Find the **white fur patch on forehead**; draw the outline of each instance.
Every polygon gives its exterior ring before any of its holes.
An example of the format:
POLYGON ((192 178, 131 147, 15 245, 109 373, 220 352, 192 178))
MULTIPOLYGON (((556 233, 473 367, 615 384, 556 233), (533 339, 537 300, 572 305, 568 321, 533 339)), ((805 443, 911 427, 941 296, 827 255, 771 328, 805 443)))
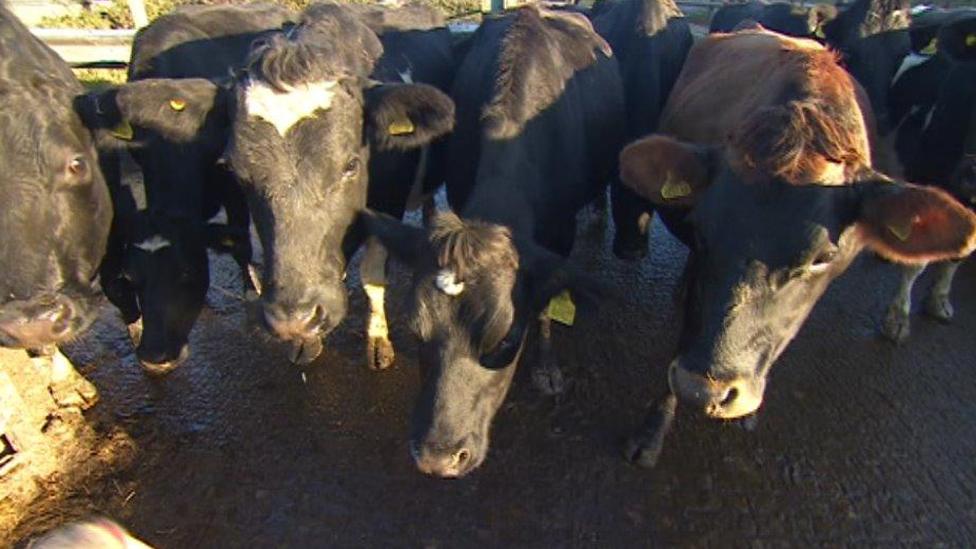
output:
POLYGON ((327 80, 302 84, 280 91, 263 82, 250 80, 244 89, 244 101, 248 116, 259 118, 272 124, 282 137, 300 120, 311 117, 316 110, 328 110, 331 106, 337 81, 327 80))
POLYGON ((168 240, 160 235, 156 234, 138 243, 134 244, 134 247, 147 252, 153 253, 165 248, 172 246, 172 243, 168 240))
POLYGON ((438 272, 435 279, 435 285, 440 291, 450 296, 456 296, 461 294, 464 290, 464 283, 456 281, 456 275, 454 271, 445 269, 438 272))

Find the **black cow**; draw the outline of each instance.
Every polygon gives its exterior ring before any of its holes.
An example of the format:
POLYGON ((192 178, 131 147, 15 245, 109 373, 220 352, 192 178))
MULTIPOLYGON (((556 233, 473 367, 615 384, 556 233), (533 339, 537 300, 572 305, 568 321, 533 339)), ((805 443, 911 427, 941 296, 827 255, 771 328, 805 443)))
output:
POLYGON ((457 107, 457 126, 448 141, 447 195, 454 212, 437 216, 429 232, 406 226, 386 217, 367 215, 367 227, 398 257, 414 269, 412 327, 421 341, 420 361, 426 375, 413 415, 411 449, 418 468, 426 473, 449 477, 464 476, 482 463, 488 450, 490 423, 508 391, 530 322, 542 315, 540 357, 534 373, 536 382, 550 389, 558 389, 560 376, 551 358, 549 317, 541 313, 551 298, 570 288, 578 298, 593 288, 564 262, 574 242, 577 212, 606 189, 606 183, 616 169, 615 155, 624 137, 623 89, 610 48, 581 14, 524 7, 500 17, 487 19, 475 34, 451 94, 457 107))
POLYGON ((829 4, 819 4, 809 7, 788 3, 768 3, 756 1, 746 3, 725 5, 718 9, 713 16, 710 23, 709 32, 732 32, 742 23, 749 20, 760 24, 766 29, 797 37, 825 39, 824 25, 837 16, 837 8, 829 4))
MULTIPOLYGON (((246 291, 253 289, 247 273, 251 255, 247 204, 231 172, 218 162, 224 150, 221 145, 227 116, 204 126, 200 135, 190 143, 176 143, 150 128, 134 127, 131 136, 116 134, 132 143, 132 152, 143 173, 146 203, 141 210, 125 191, 116 198, 116 218, 102 274, 103 286, 108 297, 119 309, 132 334, 139 362, 148 373, 166 374, 188 357, 188 337, 204 304, 209 282, 208 248, 232 253, 242 270, 246 291), (228 223, 207 223, 224 207, 228 223)), ((129 82, 159 78, 203 78, 224 86, 232 69, 240 67, 254 41, 291 21, 296 15, 279 6, 254 4, 246 7, 226 6, 187 6, 161 17, 137 33, 129 69, 129 82)), ((186 105, 176 96, 162 106, 177 112, 186 105)))
MULTIPOLYGON (((610 45, 619 64, 624 86, 627 121, 626 131, 628 140, 633 140, 656 130, 662 108, 680 72, 693 40, 689 26, 682 12, 672 0, 610 0, 601 4, 600 12, 593 20, 594 28, 610 45)), ((612 211, 615 227, 613 252, 624 259, 646 256, 651 204, 614 180, 611 189, 612 211)))
POLYGON ((878 133, 883 136, 889 133, 894 127, 892 118, 888 111, 888 91, 891 83, 906 55, 910 52, 911 42, 908 29, 911 19, 908 0, 856 0, 823 26, 826 42, 841 55, 843 65, 864 88, 871 103, 878 133))
MULTIPOLYGON (((397 10, 320 4, 307 9, 293 28, 272 34, 257 43, 231 85, 225 87, 204 79, 149 79, 130 83, 104 96, 102 103, 116 108, 102 117, 106 125, 125 119, 177 143, 200 142, 212 151, 220 150, 242 184, 263 249, 262 299, 264 323, 275 336, 294 342, 293 362, 311 362, 322 350, 322 339, 346 316, 347 302, 344 280, 347 261, 364 240, 355 223, 357 212, 368 203, 400 216, 425 156, 420 149, 453 127, 453 103, 428 82, 447 88, 453 73, 450 36, 441 19, 427 8, 411 7, 397 10)), ((363 277, 372 306, 368 352, 371 367, 387 367, 394 359, 382 306, 385 254, 374 244, 363 263, 363 277)))
MULTIPOLYGON (((895 148, 904 176, 909 180, 942 188, 972 209, 976 208, 976 105, 973 100, 976 90, 976 12, 968 10, 940 13, 937 21, 944 23, 936 33, 931 32, 932 18, 920 21, 918 47, 932 51, 930 55, 914 53, 907 58, 889 93, 891 114, 897 125, 895 148)), ((882 325, 882 334, 899 343, 909 335, 910 327, 911 294, 914 283, 926 266, 905 267, 897 294, 888 309, 882 325)), ((925 303, 925 311, 938 320, 949 321, 955 312, 949 298, 953 277, 960 263, 952 261, 937 264, 937 276, 925 303)))
POLYGON ((7 8, 0 3, 0 204, 0 235, 0 345, 53 356, 50 381, 53 395, 60 403, 86 405, 95 398, 94 388, 73 370, 55 346, 77 337, 94 319, 99 293, 95 278, 105 250, 112 214, 110 196, 100 166, 96 146, 99 138, 84 123, 73 105, 84 89, 63 60, 33 36, 7 8))

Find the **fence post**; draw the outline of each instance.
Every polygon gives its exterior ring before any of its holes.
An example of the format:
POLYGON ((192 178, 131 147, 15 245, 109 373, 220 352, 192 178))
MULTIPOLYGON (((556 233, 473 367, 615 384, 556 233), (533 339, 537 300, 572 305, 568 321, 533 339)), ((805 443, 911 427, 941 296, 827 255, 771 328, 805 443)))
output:
POLYGON ((145 7, 144 0, 128 0, 128 4, 133 20, 135 28, 138 29, 148 25, 149 21, 145 7))

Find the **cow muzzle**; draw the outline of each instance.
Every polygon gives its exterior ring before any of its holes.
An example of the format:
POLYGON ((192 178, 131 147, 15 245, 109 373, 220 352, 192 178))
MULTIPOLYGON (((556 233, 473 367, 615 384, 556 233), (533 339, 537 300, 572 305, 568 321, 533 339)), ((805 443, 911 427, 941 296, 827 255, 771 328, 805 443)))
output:
POLYGON ((418 469, 425 474, 443 478, 460 478, 472 471, 483 461, 483 452, 477 452, 473 445, 464 442, 447 446, 424 443, 417 443, 411 440, 410 451, 415 463, 418 469))
POLYGON ((161 376, 167 374, 175 369, 185 362, 188 358, 190 353, 188 344, 184 344, 176 354, 165 351, 154 352, 145 350, 141 347, 137 349, 137 357, 142 368, 146 373, 155 376, 161 376))
POLYGON ((60 295, 29 301, 15 301, 5 304, 0 312, 0 345, 15 348, 38 348, 63 342, 75 336, 85 323, 81 310, 81 305, 68 297, 60 295))
POLYGON ((684 405, 694 407, 709 417, 719 419, 733 419, 745 416, 757 411, 762 403, 765 384, 765 380, 751 376, 740 376, 729 379, 720 379, 695 373, 681 366, 680 361, 676 359, 669 368, 669 384, 672 391, 684 405))

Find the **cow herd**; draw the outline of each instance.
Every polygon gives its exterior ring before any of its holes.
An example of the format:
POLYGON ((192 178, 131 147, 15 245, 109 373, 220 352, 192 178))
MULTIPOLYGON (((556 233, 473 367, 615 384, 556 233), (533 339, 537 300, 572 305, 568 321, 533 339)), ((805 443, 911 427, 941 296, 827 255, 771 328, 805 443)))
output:
POLYGON ((291 362, 308 364, 322 352, 324 339, 348 315, 346 273, 351 257, 363 247, 360 278, 370 306, 364 345, 369 368, 386 369, 396 360, 384 307, 388 255, 413 272, 407 319, 419 343, 423 382, 411 421, 410 450, 419 470, 432 475, 459 478, 477 468, 488 455, 490 425, 506 395, 530 332, 540 338, 531 378, 544 393, 560 392, 564 380, 552 354, 551 323, 573 317, 574 302, 598 301, 604 290, 598 278, 569 264, 579 211, 610 196, 614 255, 633 262, 648 254, 648 227, 654 212, 691 252, 682 279, 683 321, 677 354, 666 370, 668 391, 657 399, 642 429, 625 445, 627 458, 650 467, 656 463, 678 405, 713 418, 742 418, 759 410, 771 368, 828 286, 865 248, 904 267, 903 282, 881 326, 897 342, 908 336, 911 287, 925 265, 936 262, 939 271, 925 310, 944 321, 953 316, 948 290, 959 262, 976 248, 976 68, 976 11, 935 9, 913 14, 901 0, 858 0, 842 8, 750 3, 719 9, 708 37, 694 41, 688 22, 672 0, 606 0, 589 9, 528 6, 486 19, 471 36, 452 36, 442 17, 429 8, 315 4, 298 14, 274 4, 187 6, 161 17, 135 35, 127 84, 86 92, 66 64, 0 6, 0 193, 4 205, 0 215, 0 344, 40 356, 54 397, 64 404, 90 405, 94 391, 56 349, 91 325, 102 293, 120 311, 143 369, 156 376, 170 372, 188 357, 188 338, 210 287, 208 250, 230 254, 239 266, 244 290, 266 331, 291 345, 291 362), (123 178, 122 155, 132 155, 143 177, 123 178), (405 211, 423 205, 423 228, 402 222, 405 211), (450 211, 436 211, 430 196, 444 185, 450 211), (260 256, 252 250, 251 230, 260 244, 260 256))

